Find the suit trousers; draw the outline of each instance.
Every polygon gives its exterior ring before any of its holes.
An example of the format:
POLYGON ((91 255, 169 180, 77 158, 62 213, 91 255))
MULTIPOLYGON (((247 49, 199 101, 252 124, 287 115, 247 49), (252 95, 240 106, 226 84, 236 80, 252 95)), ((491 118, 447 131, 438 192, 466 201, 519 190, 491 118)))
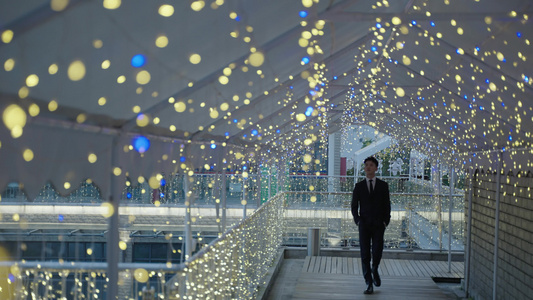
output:
POLYGON ((372 283, 372 275, 371 271, 378 268, 381 260, 384 244, 384 238, 385 224, 376 224, 360 222, 359 229, 359 235, 362 269, 366 284, 372 283), (371 268, 371 259, 372 260, 372 270, 371 268))

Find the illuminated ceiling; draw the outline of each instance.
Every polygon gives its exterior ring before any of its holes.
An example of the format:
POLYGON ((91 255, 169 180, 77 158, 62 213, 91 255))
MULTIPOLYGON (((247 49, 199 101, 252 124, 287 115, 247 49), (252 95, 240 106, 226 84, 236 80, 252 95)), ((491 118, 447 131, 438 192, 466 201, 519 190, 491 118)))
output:
MULTIPOLYGON (((532 2, 527 0, 343 1, 249 1, 144 1, 32 0, 0 3, 0 94, 4 121, 10 117, 15 120, 0 129, 1 150, 13 163, 9 166, 18 170, 38 157, 49 130, 57 135, 68 136, 73 132, 83 132, 83 139, 99 138, 103 144, 111 143, 109 136, 147 136, 154 146, 141 157, 151 157, 145 168, 132 173, 150 175, 166 152, 169 157, 197 155, 190 169, 210 165, 255 160, 270 151, 278 155, 307 147, 317 140, 326 141, 326 132, 335 132, 354 124, 367 124, 409 146, 446 159, 455 158, 461 153, 508 148, 531 148, 533 120, 533 67, 531 58, 533 34, 531 23, 532 2), (199 145, 184 152, 179 148, 165 152, 165 144, 199 145), (35 145, 35 135, 44 139, 35 145), (22 115, 28 120, 21 124, 22 115)), ((83 153, 84 164, 96 160, 112 164, 109 154, 83 153)), ((2 184, 12 179, 3 176, 2 184)), ((92 147, 83 143, 77 148, 92 147)))

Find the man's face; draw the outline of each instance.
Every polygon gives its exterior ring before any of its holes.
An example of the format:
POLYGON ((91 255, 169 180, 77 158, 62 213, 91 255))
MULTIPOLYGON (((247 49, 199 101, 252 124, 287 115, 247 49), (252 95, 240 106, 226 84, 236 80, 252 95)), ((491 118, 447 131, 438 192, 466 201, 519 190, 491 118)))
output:
POLYGON ((366 161, 368 162, 365 162, 364 170, 366 174, 366 176, 370 178, 374 177, 377 170, 377 167, 374 162, 370 161, 366 161))

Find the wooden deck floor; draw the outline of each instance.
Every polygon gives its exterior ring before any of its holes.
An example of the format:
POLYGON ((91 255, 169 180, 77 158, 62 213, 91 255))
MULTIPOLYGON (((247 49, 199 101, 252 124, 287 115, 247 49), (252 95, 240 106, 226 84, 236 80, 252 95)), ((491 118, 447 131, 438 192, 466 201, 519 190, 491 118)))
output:
POLYGON ((375 300, 386 299, 430 299, 435 300, 456 298, 445 294, 433 281, 431 277, 463 278, 463 262, 452 262, 452 272, 448 274, 448 263, 440 261, 427 261, 405 260, 384 259, 379 267, 382 280, 382 287, 374 287, 374 294, 364 296, 363 292, 366 287, 363 279, 359 258, 335 257, 318 257, 306 257, 302 270, 291 299, 300 300, 305 299, 309 300, 328 299, 334 300, 353 299, 371 299, 375 300))
MULTIPOLYGON (((380 266, 380 274, 384 276, 401 276, 431 278, 433 277, 452 278, 464 278, 464 262, 452 262, 451 267, 451 272, 448 272, 448 262, 442 261, 408 260, 392 259, 382 259, 380 266)), ((362 275, 361 261, 360 258, 346 257, 307 256, 304 262, 302 272, 307 273, 322 273, 335 274, 362 275)))

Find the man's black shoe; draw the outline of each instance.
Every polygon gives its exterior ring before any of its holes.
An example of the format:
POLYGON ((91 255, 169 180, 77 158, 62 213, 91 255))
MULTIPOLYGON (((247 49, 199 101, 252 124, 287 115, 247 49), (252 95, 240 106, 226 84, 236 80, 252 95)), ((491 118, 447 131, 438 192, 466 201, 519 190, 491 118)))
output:
POLYGON ((364 292, 364 294, 373 294, 373 287, 372 283, 370 283, 367 288, 364 292))
POLYGON ((373 277, 373 281, 375 285, 375 286, 379 287, 381 284, 381 280, 378 272, 376 268, 375 270, 372 271, 373 277))

